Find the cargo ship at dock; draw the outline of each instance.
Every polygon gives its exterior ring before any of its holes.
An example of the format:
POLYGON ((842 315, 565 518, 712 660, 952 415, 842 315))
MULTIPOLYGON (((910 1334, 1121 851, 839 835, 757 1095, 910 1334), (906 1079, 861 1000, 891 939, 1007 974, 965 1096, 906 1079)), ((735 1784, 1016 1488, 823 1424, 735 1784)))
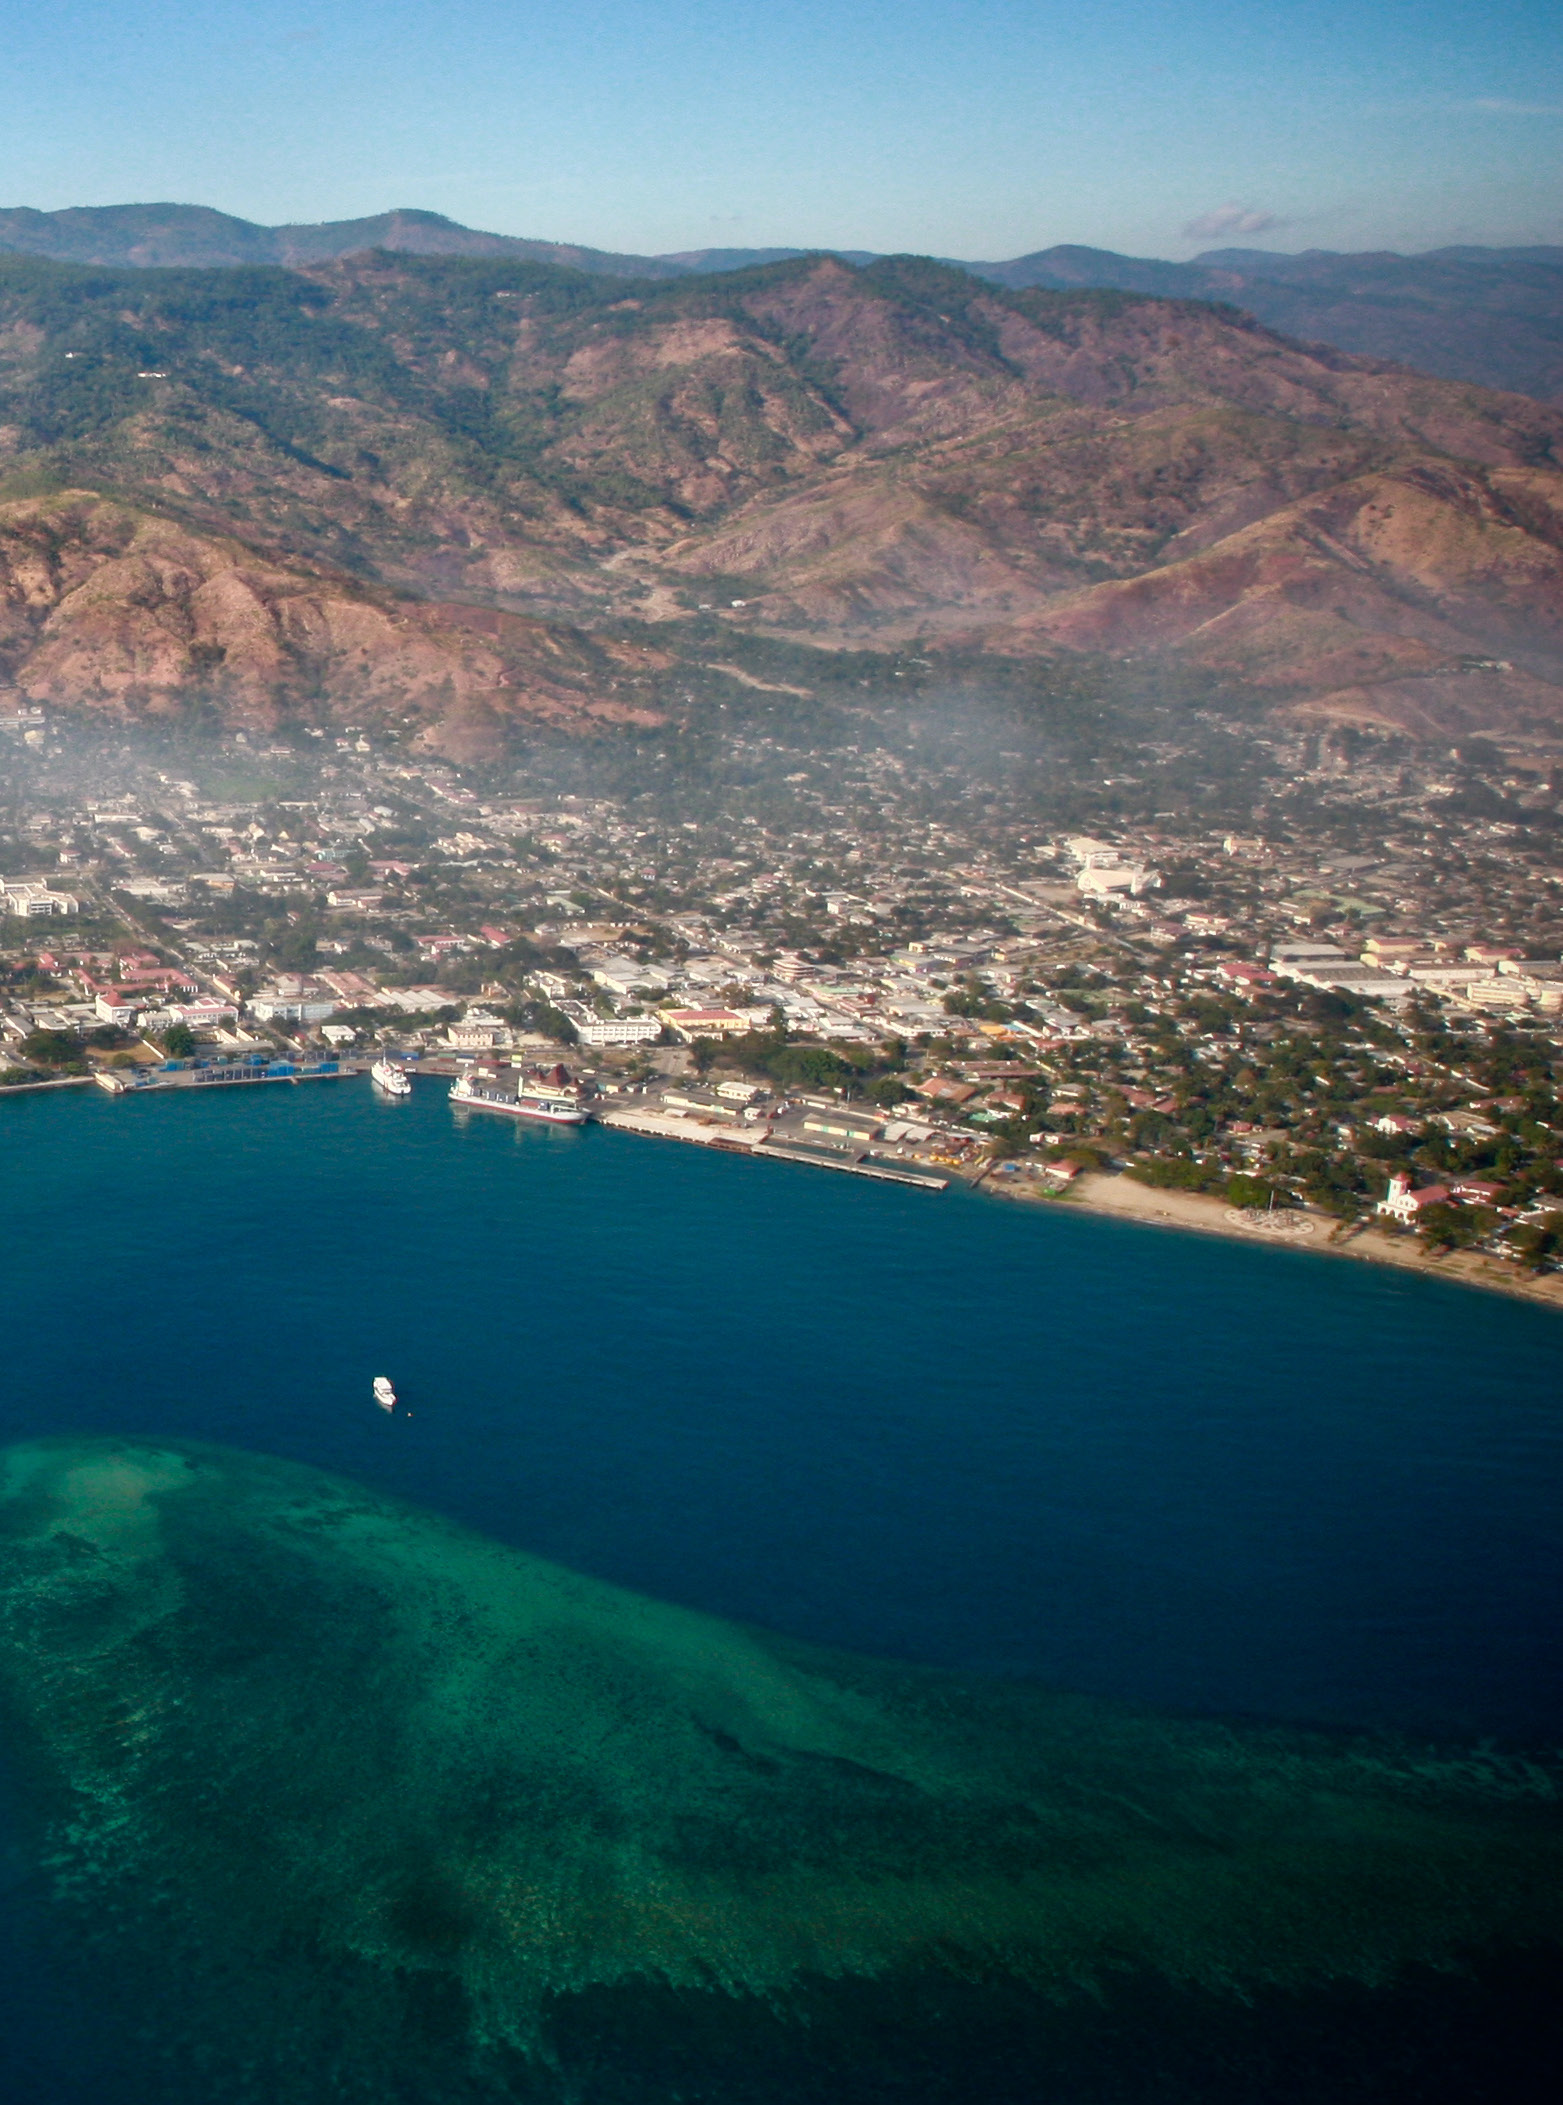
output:
POLYGON ((567 1081, 535 1080, 515 1070, 473 1068, 462 1074, 449 1090, 450 1101, 456 1105, 549 1124, 577 1126, 585 1123, 588 1115, 580 1091, 567 1081))

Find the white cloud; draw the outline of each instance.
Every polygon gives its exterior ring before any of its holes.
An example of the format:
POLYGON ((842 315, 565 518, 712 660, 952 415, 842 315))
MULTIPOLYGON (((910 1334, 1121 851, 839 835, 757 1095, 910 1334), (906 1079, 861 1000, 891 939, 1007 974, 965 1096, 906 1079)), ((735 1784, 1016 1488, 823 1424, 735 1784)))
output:
POLYGON ((1563 116, 1563 105, 1530 103, 1508 98, 1492 97, 1477 97, 1457 103, 1454 108, 1477 113, 1499 115, 1555 117, 1563 116))
POLYGON ((1227 235, 1251 235, 1271 231, 1285 226, 1287 222, 1275 214, 1237 203, 1227 203, 1210 210, 1187 223, 1182 231, 1188 238, 1203 238, 1227 235))

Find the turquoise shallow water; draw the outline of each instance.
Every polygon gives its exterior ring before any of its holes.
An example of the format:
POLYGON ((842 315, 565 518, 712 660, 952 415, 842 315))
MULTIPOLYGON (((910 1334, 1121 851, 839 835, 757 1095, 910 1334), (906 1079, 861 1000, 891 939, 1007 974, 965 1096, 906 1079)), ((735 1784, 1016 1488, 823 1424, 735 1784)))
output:
MULTIPOLYGON (((1353 1265, 952 1195, 940 1199, 598 1131, 555 1134, 454 1117, 436 1084, 395 1107, 348 1083, 125 1104, 80 1094, 9 1103, 0 1124, 6 1215, 0 1440, 95 1432, 217 1441, 338 1471, 593 1578, 802 1641, 1182 1712, 1536 1748, 1562 1740, 1563 1324, 1550 1312, 1353 1265), (376 1372, 391 1373, 413 1416, 387 1422, 367 1396, 376 1372)), ((1229 2097, 1189 2043, 1212 2027, 1145 1991, 1108 2041, 1008 2005, 946 2011, 968 2088, 898 2078, 828 2077, 843 2097, 1229 2097)), ((41 2097, 78 2081, 104 2105, 140 2105, 161 2092, 126 2068, 111 2014, 97 2019, 109 2076, 80 2038, 61 2064, 69 1967, 44 1966, 22 1851, 9 1927, 25 1992, 13 2042, 41 2097)), ((708 2013, 670 2030, 664 2009, 577 2095, 737 2097, 730 2038, 708 2041, 717 2090, 688 2060, 708 2013)), ((1344 2096, 1342 2067, 1363 2067, 1372 2097, 1445 2095, 1393 2086, 1373 2057, 1405 2055, 1385 2011, 1343 1986, 1328 2026, 1313 2005, 1300 2037, 1334 2043, 1333 2088, 1286 2088, 1270 2062, 1253 2096, 1344 2096)), ((1495 2026, 1511 2041, 1530 2024, 1533 1959, 1437 1997, 1447 2067, 1495 2026)), ((820 2096, 821 2071, 771 2043, 772 2098, 820 2096)), ((1226 2011, 1225 2053, 1260 2052, 1252 2021, 1226 2011)), ((1511 2064, 1499 2097, 1526 2094, 1511 2064)))
POLYGON ((8 1104, 0 1125, 6 1366, 0 1440, 63 1430, 149 1432, 229 1441, 359 1476, 537 1553, 648 1593, 826 1643, 1189 1708, 1519 1737, 1563 1735, 1563 1322, 1552 1312, 1355 1265, 949 1194, 933 1197, 596 1130, 563 1134, 453 1116, 437 1084, 394 1107, 349 1083, 126 1104, 86 1094, 8 1104), (368 1403, 369 1379, 389 1371, 414 1417, 389 1425, 368 1403))

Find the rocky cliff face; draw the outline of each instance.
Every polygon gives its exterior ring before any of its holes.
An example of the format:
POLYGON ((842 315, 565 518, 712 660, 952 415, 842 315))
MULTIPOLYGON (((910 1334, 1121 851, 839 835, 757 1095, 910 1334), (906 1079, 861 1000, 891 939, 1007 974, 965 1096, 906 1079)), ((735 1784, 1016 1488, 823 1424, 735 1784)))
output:
POLYGON ((191 531, 169 519, 83 490, 0 505, 0 651, 17 664, 18 684, 27 698, 118 720, 210 710, 229 723, 271 729, 289 715, 313 722, 395 719, 455 758, 482 758, 497 750, 511 715, 651 721, 651 714, 615 692, 626 669, 663 663, 662 654, 617 642, 602 646, 554 625, 463 605, 400 601, 351 579, 292 571, 227 538, 191 531))
POLYGON ((1563 719, 1563 415, 1536 403, 1296 344, 1210 306, 1110 293, 1001 289, 928 263, 804 261, 723 277, 632 283, 503 258, 426 259, 380 254, 298 270, 91 272, 32 262, 0 266, 0 654, 23 693, 132 715, 197 705, 255 721, 283 712, 408 715, 444 741, 491 741, 517 713, 645 712, 647 676, 678 658, 700 613, 830 647, 904 644, 1018 655, 1083 651, 1180 659, 1292 706, 1435 729, 1563 719))

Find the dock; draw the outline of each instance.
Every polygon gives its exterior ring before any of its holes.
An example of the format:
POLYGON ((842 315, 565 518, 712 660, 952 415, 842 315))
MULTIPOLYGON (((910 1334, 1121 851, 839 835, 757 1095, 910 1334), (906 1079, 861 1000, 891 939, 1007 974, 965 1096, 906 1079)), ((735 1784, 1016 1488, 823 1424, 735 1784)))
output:
POLYGON ((951 1180, 934 1172, 913 1169, 866 1152, 836 1151, 768 1137, 755 1147, 754 1153, 765 1158, 796 1162, 804 1165, 846 1172, 881 1181, 940 1191, 947 1189, 951 1180))
MULTIPOLYGON (((771 1126, 680 1115, 646 1105, 610 1105, 596 1107, 592 1121, 613 1130, 705 1147, 716 1151, 816 1168, 929 1191, 945 1191, 952 1180, 934 1172, 904 1164, 863 1147, 836 1148, 778 1132, 771 1126)), ((238 1059, 191 1059, 149 1068, 100 1069, 91 1079, 114 1096, 141 1095, 157 1090, 244 1087, 277 1082, 293 1083, 342 1077, 361 1072, 364 1062, 350 1057, 304 1062, 251 1054, 238 1059)), ((427 1061, 411 1072, 429 1074, 454 1072, 454 1062, 440 1068, 427 1061)))
POLYGON ((250 1055, 238 1061, 203 1060, 170 1062, 160 1067, 129 1069, 101 1069, 91 1078, 108 1093, 118 1096, 172 1088, 243 1086, 269 1082, 294 1082, 334 1078, 356 1071, 336 1059, 306 1062, 272 1059, 262 1055, 250 1055))
POLYGON ((596 1122, 611 1129, 678 1141, 757 1159, 788 1162, 933 1191, 945 1191, 951 1180, 935 1173, 907 1167, 863 1150, 838 1150, 777 1137, 768 1126, 757 1130, 685 1117, 645 1108, 617 1107, 596 1112, 596 1122))

